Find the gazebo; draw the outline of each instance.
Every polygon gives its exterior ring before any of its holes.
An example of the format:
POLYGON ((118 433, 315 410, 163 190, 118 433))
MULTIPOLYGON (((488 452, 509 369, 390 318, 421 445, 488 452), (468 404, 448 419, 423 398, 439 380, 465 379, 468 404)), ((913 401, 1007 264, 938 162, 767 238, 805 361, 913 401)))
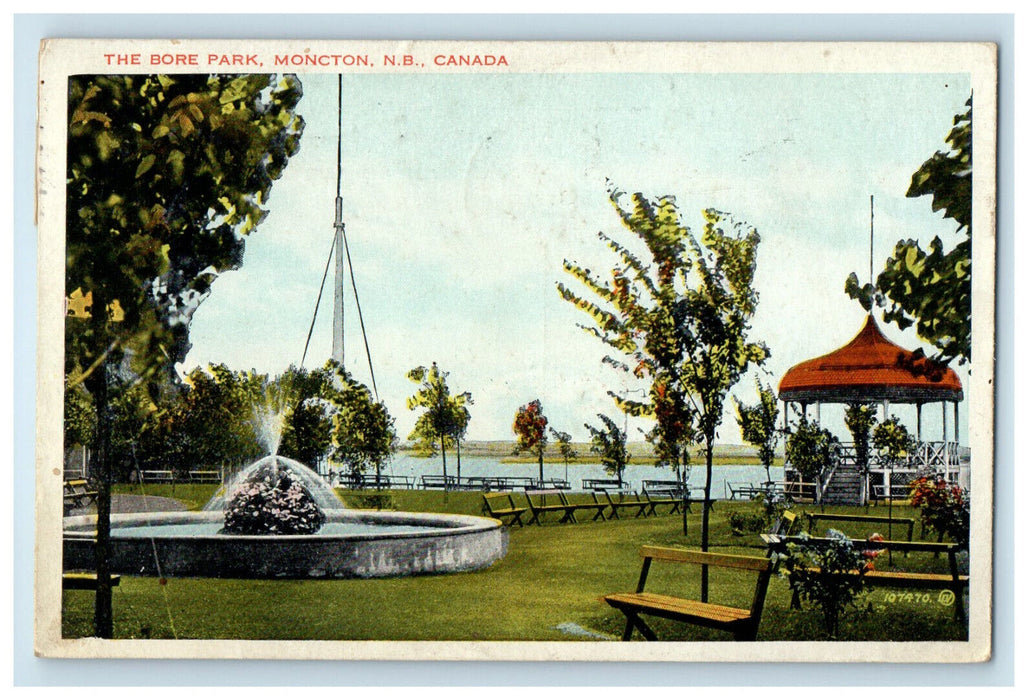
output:
MULTIPOLYGON (((815 419, 820 422, 822 404, 880 404, 886 420, 890 404, 911 404, 916 406, 915 434, 920 441, 924 404, 941 403, 942 441, 920 442, 916 453, 903 470, 895 470, 894 477, 909 478, 920 469, 934 468, 952 482, 958 482, 960 475, 959 444, 959 403, 963 398, 962 383, 953 370, 929 359, 920 351, 907 350, 890 341, 881 331, 871 313, 857 335, 848 343, 835 351, 793 366, 778 383, 778 397, 784 404, 784 426, 788 423, 788 404, 799 404, 803 418, 807 417, 809 407, 815 404, 815 419), (953 439, 949 439, 947 406, 953 405, 953 439)), ((817 485, 819 498, 823 498, 827 490, 832 491, 830 501, 865 503, 872 494, 886 496, 899 495, 904 486, 892 483, 892 473, 872 468, 870 488, 864 488, 856 466, 851 451, 845 451, 840 464, 817 485)))

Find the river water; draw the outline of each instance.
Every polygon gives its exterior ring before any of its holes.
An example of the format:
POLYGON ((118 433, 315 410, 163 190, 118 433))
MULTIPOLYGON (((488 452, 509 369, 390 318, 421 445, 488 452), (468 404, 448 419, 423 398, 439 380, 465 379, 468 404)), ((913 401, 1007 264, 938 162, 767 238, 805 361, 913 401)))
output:
MULTIPOLYGON (((501 462, 498 458, 461 455, 460 477, 539 477, 539 467, 537 462, 521 463, 501 462)), ((713 467, 713 497, 723 497, 727 492, 726 483, 760 483, 766 481, 766 471, 763 466, 757 465, 717 465, 713 467)), ((555 463, 543 463, 543 475, 545 479, 565 479, 575 491, 581 488, 583 479, 613 479, 605 471, 602 464, 583 463, 566 465, 555 463)), ((398 477, 408 477, 418 486, 422 475, 442 476, 442 457, 420 458, 398 454, 383 474, 398 477)), ((638 464, 626 467, 623 480, 630 490, 640 491, 643 480, 676 480, 676 475, 670 469, 638 464)), ((705 465, 692 465, 689 471, 689 486, 704 487, 706 475, 705 465)), ((452 477, 457 475, 456 454, 446 460, 447 474, 452 477)), ((772 480, 783 480, 783 467, 771 467, 772 480)))

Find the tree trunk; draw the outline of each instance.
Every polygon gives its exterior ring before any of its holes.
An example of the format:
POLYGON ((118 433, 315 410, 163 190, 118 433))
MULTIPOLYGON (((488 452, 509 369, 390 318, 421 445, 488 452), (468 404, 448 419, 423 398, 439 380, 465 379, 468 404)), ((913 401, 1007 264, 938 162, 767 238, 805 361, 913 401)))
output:
POLYGON ((539 474, 540 489, 544 484, 544 480, 543 457, 543 452, 541 448, 538 454, 539 474))
MULTIPOLYGON (((709 435, 706 439, 706 479, 702 518, 702 526, 701 547, 702 551, 708 551, 709 518, 711 503, 712 470, 713 450, 713 438, 709 435)), ((708 602, 708 566, 701 566, 701 602, 708 602)))
POLYGON ((683 502, 681 505, 682 515, 683 533, 684 537, 688 537, 688 515, 687 517, 689 492, 688 481, 688 461, 686 448, 684 448, 681 455, 682 461, 682 465, 680 478, 682 489, 683 502))
POLYGON ((456 440, 456 448, 457 470, 456 469, 458 484, 461 477, 461 449, 459 435, 456 440))
POLYGON ((447 484, 448 480, 447 473, 447 462, 445 440, 445 434, 440 435, 440 449, 442 457, 443 473, 444 483, 443 481, 444 490, 447 490, 447 484))
POLYGON ((107 378, 107 363, 105 359, 87 380, 87 388, 93 397, 97 418, 94 456, 97 485, 97 530, 95 550, 95 570, 97 578, 94 618, 94 635, 100 638, 109 639, 113 638, 113 620, 111 574, 112 549, 110 536, 111 524, 111 466, 110 443, 111 422, 107 378))

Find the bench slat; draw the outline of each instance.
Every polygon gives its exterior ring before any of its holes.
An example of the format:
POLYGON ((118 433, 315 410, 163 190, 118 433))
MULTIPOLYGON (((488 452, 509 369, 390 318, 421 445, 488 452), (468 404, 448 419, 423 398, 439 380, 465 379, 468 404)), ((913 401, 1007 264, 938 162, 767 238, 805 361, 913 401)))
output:
POLYGON ((671 619, 701 623, 708 622, 721 626, 734 624, 748 620, 751 616, 751 610, 707 603, 654 593, 619 593, 606 596, 605 600, 614 607, 629 609, 671 619))
POLYGON ((757 557, 715 553, 646 545, 641 547, 640 553, 641 557, 669 561, 673 561, 740 569, 755 571, 765 571, 770 568, 770 559, 757 557))

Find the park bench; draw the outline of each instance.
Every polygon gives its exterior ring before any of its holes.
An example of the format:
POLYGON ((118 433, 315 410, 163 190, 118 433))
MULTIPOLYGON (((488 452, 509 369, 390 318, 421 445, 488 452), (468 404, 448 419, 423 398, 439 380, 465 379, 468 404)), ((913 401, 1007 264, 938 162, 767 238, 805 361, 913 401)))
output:
POLYGON ((529 509, 518 507, 510 493, 483 493, 484 511, 491 517, 499 520, 510 527, 516 523, 519 527, 523 527, 521 516, 529 509))
POLYGON ((605 596, 604 601, 622 612, 627 619, 622 641, 630 640, 634 627, 649 641, 657 641, 657 636, 642 619, 641 615, 653 616, 688 624, 731 632, 737 641, 752 641, 756 638, 770 578, 776 561, 776 557, 764 558, 650 546, 642 546, 640 552, 643 564, 635 593, 618 593, 605 596), (644 592, 653 560, 734 569, 757 573, 754 597, 749 609, 733 607, 666 595, 644 592))
MULTIPOLYGON (((962 548, 959 544, 948 542, 939 543, 884 540, 851 539, 854 548, 866 551, 883 550, 906 553, 919 552, 929 552, 938 557, 942 554, 947 555, 949 574, 880 570, 868 570, 863 573, 863 584, 875 587, 938 590, 950 590, 954 596, 956 619, 963 620, 965 616, 963 604, 963 588, 969 584, 969 576, 959 574, 957 554, 962 548)), ((788 543, 795 540, 792 536, 764 534, 760 537, 766 542, 769 554, 785 551, 788 543)), ((825 538, 809 538, 808 542, 820 544, 833 541, 825 538)), ((796 598, 792 596, 792 606, 797 604, 796 598)))
POLYGON ((142 470, 140 473, 140 479, 142 483, 172 483, 174 480, 174 475, 172 470, 142 470))
POLYGON ((221 479, 218 471, 210 470, 193 470, 188 473, 190 483, 220 483, 221 479))
MULTIPOLYGON (((75 572, 76 573, 64 573, 62 579, 62 584, 63 590, 96 590, 97 586, 97 577, 96 573, 75 572)), ((119 575, 110 575, 109 577, 112 587, 119 585, 121 579, 119 575)))
POLYGON ((63 495, 64 507, 64 513, 67 514, 74 509, 84 507, 96 501, 97 495, 97 491, 89 488, 88 482, 84 479, 75 479, 64 482, 64 491, 63 495))
POLYGON ((560 489, 526 489, 525 494, 532 516, 531 523, 541 524, 539 515, 553 512, 562 514, 559 523, 577 523, 576 512, 580 510, 595 510, 593 520, 605 519, 606 503, 593 502, 575 503, 569 501, 564 491, 560 489))
POLYGON ((425 489, 433 489, 452 490, 456 488, 458 484, 455 477, 434 475, 421 475, 421 485, 425 489))
POLYGON ((658 514, 656 510, 657 506, 670 506, 669 514, 679 513, 681 507, 686 506, 688 512, 692 512, 690 500, 684 492, 682 486, 679 482, 658 481, 645 480, 642 485, 642 494, 647 503, 647 514, 654 515, 658 514))
POLYGON ((807 530, 811 535, 814 524, 821 521, 827 521, 870 524, 877 528, 882 525, 895 524, 907 526, 907 541, 913 541, 915 520, 911 518, 846 514, 828 513, 818 513, 805 511, 804 515, 807 522, 807 530))
POLYGON ((762 485, 756 485, 750 482, 727 482, 726 485, 729 497, 732 500, 744 498, 749 500, 760 494, 768 493, 769 487, 762 485))
MULTIPOLYGON (((910 498, 911 492, 911 486, 907 484, 894 484, 890 486, 891 500, 906 500, 910 498)), ((889 488, 883 484, 871 484, 871 496, 873 500, 879 502, 888 500, 888 494, 889 488)))
POLYGON ((582 490, 588 492, 592 492, 598 489, 616 489, 620 490, 623 486, 622 482, 616 479, 604 479, 590 478, 582 480, 582 490))
POLYGON ((368 489, 389 488, 408 489, 412 488, 412 482, 409 477, 404 476, 372 475, 363 474, 359 482, 359 488, 368 489))
POLYGON ((594 502, 603 504, 607 508, 611 509, 611 519, 619 519, 619 509, 636 509, 635 517, 646 516, 651 502, 645 499, 636 498, 634 494, 628 494, 618 490, 598 487, 592 491, 594 502))

